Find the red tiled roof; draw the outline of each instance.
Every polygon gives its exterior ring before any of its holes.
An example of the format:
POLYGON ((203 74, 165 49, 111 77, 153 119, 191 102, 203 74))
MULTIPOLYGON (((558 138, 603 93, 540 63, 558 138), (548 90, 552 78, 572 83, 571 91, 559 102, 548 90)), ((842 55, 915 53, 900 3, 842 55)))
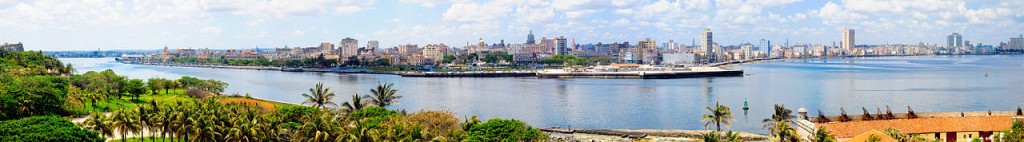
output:
POLYGON ((1009 129, 1011 126, 1012 116, 977 116, 975 117, 960 117, 938 118, 895 119, 891 120, 877 120, 861 121, 839 122, 815 123, 820 127, 824 126, 839 138, 848 138, 856 136, 872 130, 876 130, 880 131, 886 128, 894 128, 900 130, 904 133, 911 134, 931 133, 940 132, 967 132, 990 131, 1000 131, 1009 129))

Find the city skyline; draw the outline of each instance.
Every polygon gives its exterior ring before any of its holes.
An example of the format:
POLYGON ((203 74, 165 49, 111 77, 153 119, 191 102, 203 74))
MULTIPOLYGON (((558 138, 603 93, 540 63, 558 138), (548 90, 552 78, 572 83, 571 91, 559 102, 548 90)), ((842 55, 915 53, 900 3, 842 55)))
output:
POLYGON ((714 42, 724 45, 736 45, 744 43, 756 43, 761 39, 797 43, 826 44, 842 40, 839 34, 843 28, 856 29, 855 43, 859 45, 892 43, 915 44, 922 42, 943 46, 949 33, 962 33, 963 39, 990 45, 996 45, 1020 34, 1024 26, 1024 1, 814 1, 792 0, 742 1, 626 1, 622 0, 600 1, 450 1, 446 2, 409 0, 381 1, 324 0, 291 2, 273 1, 29 1, 0 1, 0 17, 7 20, 0 22, 0 27, 12 30, 0 35, 0 42, 23 42, 27 50, 35 50, 156 49, 164 47, 185 48, 236 49, 242 48, 311 47, 325 42, 336 43, 344 38, 353 37, 363 48, 369 40, 379 41, 379 47, 392 47, 407 43, 423 45, 441 43, 455 47, 476 43, 480 37, 489 45, 503 40, 507 43, 525 43, 531 30, 537 40, 562 36, 581 44, 590 43, 635 42, 648 38, 661 42, 699 40, 702 29, 709 28, 715 32, 714 42))

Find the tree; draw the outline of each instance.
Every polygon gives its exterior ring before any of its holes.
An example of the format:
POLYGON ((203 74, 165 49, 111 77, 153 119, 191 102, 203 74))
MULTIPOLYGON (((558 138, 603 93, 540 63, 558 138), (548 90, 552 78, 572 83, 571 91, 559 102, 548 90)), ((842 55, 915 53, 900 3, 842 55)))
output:
POLYGON ((100 135, 105 136, 113 136, 113 129, 114 129, 110 124, 110 119, 105 114, 101 113, 93 113, 81 124, 83 128, 91 129, 92 130, 97 131, 100 135))
POLYGON ((1007 130, 1002 131, 1003 135, 997 139, 996 138, 997 142, 1017 142, 1024 141, 1024 125, 1021 121, 1017 120, 1014 120, 1010 123, 1012 123, 1011 128, 1007 130))
POLYGON ((125 83, 125 86, 121 89, 124 89, 120 92, 123 92, 129 95, 133 100, 137 100, 138 98, 141 94, 145 94, 146 90, 147 90, 144 83, 141 79, 131 79, 125 83))
POLYGON ((119 110, 114 112, 111 118, 111 126, 116 129, 121 135, 122 141, 126 141, 126 137, 129 132, 135 133, 140 131, 140 125, 139 125, 134 111, 130 110, 119 110))
POLYGON ((166 82, 161 78, 151 78, 146 81, 146 86, 153 94, 157 94, 158 90, 165 89, 166 87, 166 82))
POLYGON ((792 110, 788 109, 782 104, 775 104, 774 107, 772 116, 769 118, 762 119, 762 123, 764 123, 763 128, 766 128, 770 130, 772 137, 780 139, 785 139, 791 137, 798 137, 795 135, 787 134, 786 130, 792 128, 788 128, 789 124, 794 117, 796 116, 792 114, 792 110), (785 127, 781 126, 775 126, 780 124, 785 123, 785 127))
POLYGON ((721 105, 716 101, 715 105, 713 106, 706 107, 707 114, 703 115, 701 119, 702 121, 706 121, 705 124, 705 129, 712 125, 714 125, 717 131, 721 131, 721 125, 724 124, 727 126, 731 125, 730 120, 735 119, 732 114, 728 106, 721 105))
POLYGON ((813 135, 807 137, 812 142, 837 142, 834 135, 829 132, 825 126, 818 128, 814 133, 813 135))
POLYGON ((515 141, 539 141, 547 137, 538 130, 533 128, 518 120, 512 119, 503 119, 495 118, 489 120, 486 122, 471 126, 473 127, 468 131, 467 141, 504 141, 508 142, 515 141))
POLYGON ((393 83, 387 83, 385 84, 380 82, 379 81, 375 89, 371 89, 372 96, 369 95, 365 96, 371 100, 367 100, 372 104, 383 107, 386 107, 392 104, 398 102, 394 100, 403 97, 395 94, 399 91, 396 89, 392 89, 393 83))
POLYGON ((76 126, 71 121, 57 116, 48 115, 46 116, 38 116, 28 117, 16 120, 0 121, 0 141, 15 141, 38 142, 60 141, 89 142, 101 142, 105 140, 104 138, 100 137, 98 133, 94 131, 76 126))
POLYGON ((324 88, 322 83, 317 83, 315 87, 316 88, 310 88, 309 90, 309 94, 302 94, 302 96, 306 98, 306 101, 302 103, 305 104, 310 104, 315 108, 321 109, 327 104, 335 104, 335 103, 331 101, 335 96, 336 95, 332 92, 331 92, 329 87, 325 88, 324 88))
POLYGON ((341 105, 342 109, 343 112, 348 113, 364 108, 367 103, 365 102, 367 101, 363 101, 361 96, 357 94, 354 94, 351 99, 353 99, 349 102, 345 102, 341 105))

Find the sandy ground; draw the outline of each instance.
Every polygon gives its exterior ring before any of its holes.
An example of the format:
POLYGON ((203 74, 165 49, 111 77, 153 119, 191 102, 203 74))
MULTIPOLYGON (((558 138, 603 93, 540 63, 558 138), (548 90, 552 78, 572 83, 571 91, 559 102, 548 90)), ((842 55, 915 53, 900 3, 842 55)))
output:
MULTIPOLYGON (((133 133, 129 132, 125 137, 130 138, 137 137, 141 137, 142 135, 140 134, 144 134, 148 137, 149 136, 161 135, 156 131, 151 131, 147 129, 143 129, 140 133, 133 133)), ((103 136, 107 139, 107 141, 119 140, 124 138, 121 136, 121 132, 117 130, 116 130, 112 132, 114 133, 112 137, 103 136)), ((72 118, 71 121, 76 124, 79 124, 85 121, 89 116, 88 115, 80 118, 72 118)), ((103 114, 109 116, 113 113, 107 112, 103 114)))

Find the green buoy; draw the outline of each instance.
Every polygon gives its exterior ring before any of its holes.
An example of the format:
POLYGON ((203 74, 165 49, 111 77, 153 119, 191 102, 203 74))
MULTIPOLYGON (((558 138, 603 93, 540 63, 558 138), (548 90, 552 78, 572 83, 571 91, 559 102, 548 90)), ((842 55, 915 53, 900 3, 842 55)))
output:
POLYGON ((745 97, 744 104, 744 105, 742 109, 744 110, 748 110, 749 109, 747 100, 745 97))

